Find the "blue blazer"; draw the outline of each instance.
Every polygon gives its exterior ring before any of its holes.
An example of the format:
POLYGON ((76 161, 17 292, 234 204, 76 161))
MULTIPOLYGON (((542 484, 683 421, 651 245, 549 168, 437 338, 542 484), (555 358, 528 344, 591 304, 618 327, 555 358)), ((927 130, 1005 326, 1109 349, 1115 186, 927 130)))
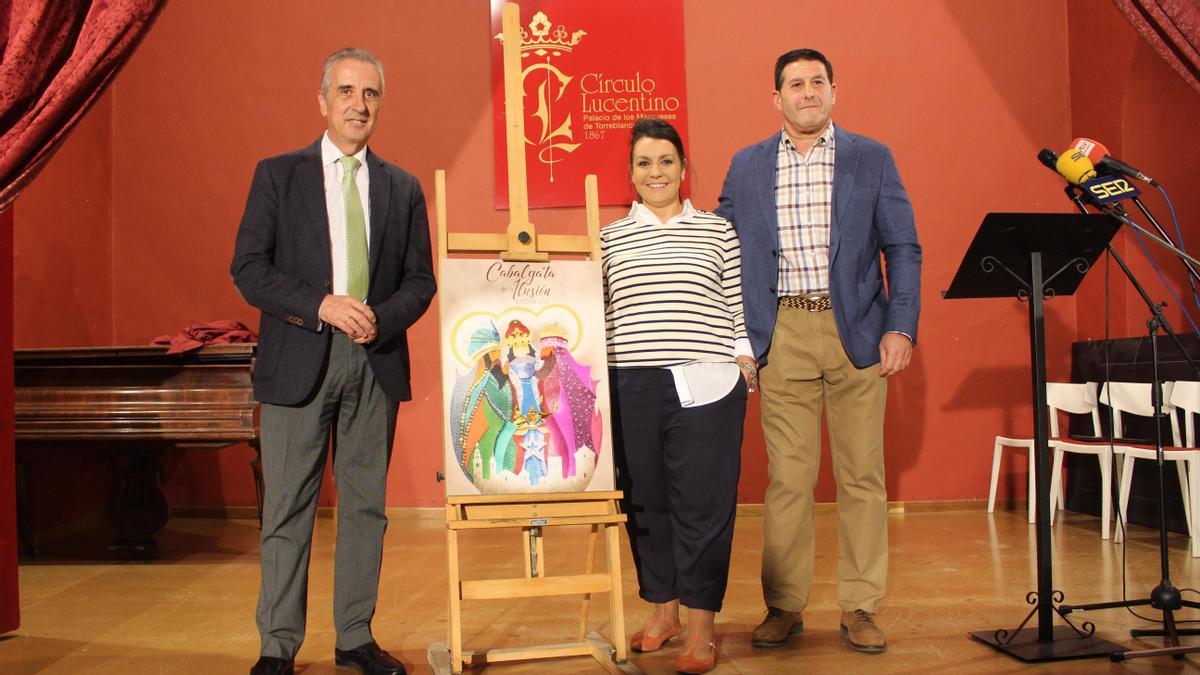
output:
MULTIPOLYGON (((916 235, 913 211, 889 149, 876 141, 835 128, 835 159, 830 247, 830 294, 835 320, 844 347, 851 360, 860 368, 879 363, 879 343, 884 333, 898 330, 916 341, 920 299, 921 248, 916 235), (886 261, 887 284, 885 289, 880 253, 886 261)), ((782 132, 738 152, 733 158, 715 212, 732 222, 739 236, 742 258, 742 284, 747 328, 754 352, 761 363, 766 363, 776 320, 779 240, 775 195, 777 152, 782 132)))
MULTIPOLYGON (((318 320, 318 306, 331 290, 332 263, 320 146, 320 139, 306 148, 259 162, 236 239, 231 271, 235 285, 247 302, 261 311, 260 332, 253 377, 255 398, 262 403, 296 405, 309 397, 320 383, 333 329, 318 320)), ((367 150, 365 166, 369 172, 370 223, 368 304, 377 316, 377 339, 365 346, 368 362, 384 393, 394 402, 411 400, 410 369, 406 330, 425 312, 436 290, 431 258, 431 246, 424 196, 416 178, 367 150)))

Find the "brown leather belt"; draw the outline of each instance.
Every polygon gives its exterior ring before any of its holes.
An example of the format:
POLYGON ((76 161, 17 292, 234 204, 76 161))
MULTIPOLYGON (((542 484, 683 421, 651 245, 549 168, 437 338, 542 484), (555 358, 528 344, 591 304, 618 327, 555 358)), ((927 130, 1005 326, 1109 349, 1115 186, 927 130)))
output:
POLYGON ((819 312, 826 311, 831 309, 831 300, 828 292, 820 292, 802 295, 792 296, 778 296, 778 306, 783 307, 802 309, 811 312, 819 312))

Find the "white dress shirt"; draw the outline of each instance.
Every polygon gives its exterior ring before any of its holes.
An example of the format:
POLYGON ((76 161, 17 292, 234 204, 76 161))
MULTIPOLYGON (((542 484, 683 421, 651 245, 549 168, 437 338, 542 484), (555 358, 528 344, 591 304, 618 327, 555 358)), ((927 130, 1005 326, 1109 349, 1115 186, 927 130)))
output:
MULTIPOLYGON (((325 195, 329 225, 331 259, 332 265, 332 293, 336 295, 347 295, 347 264, 345 206, 342 187, 344 169, 341 160, 344 155, 330 139, 327 131, 321 140, 321 148, 325 195)), ((358 162, 354 178, 356 182, 365 220, 367 241, 370 242, 370 227, 369 172, 365 166, 366 156, 365 147, 353 156, 358 162)))

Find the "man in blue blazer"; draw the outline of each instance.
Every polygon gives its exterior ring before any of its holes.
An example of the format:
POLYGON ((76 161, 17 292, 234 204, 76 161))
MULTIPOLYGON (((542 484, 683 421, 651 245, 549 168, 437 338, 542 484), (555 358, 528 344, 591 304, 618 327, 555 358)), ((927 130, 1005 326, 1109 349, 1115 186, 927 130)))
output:
POLYGON ((250 674, 291 673, 305 632, 308 563, 317 501, 332 434, 334 471, 338 485, 338 519, 334 584, 335 662, 371 675, 404 674, 404 666, 376 644, 371 631, 387 520, 385 510, 386 479, 399 403, 411 399, 406 331, 425 312, 435 292, 426 208, 420 184, 412 175, 376 156, 366 145, 377 120, 384 92, 383 65, 365 49, 344 49, 326 59, 318 103, 329 127, 320 140, 306 148, 262 161, 257 167, 237 237, 231 272, 242 297, 262 311, 254 380, 255 397, 261 402, 261 443, 265 490, 261 542, 262 580, 257 613, 262 655, 250 674))
POLYGON ((854 650, 882 652, 887 641, 873 618, 883 597, 887 573, 887 535, 883 432, 887 377, 907 367, 917 337, 921 256, 912 209, 889 150, 879 142, 835 128, 829 117, 836 99, 832 65, 820 52, 802 48, 782 55, 776 62, 774 101, 784 120, 781 132, 734 155, 716 212, 734 223, 741 243, 743 292, 748 332, 760 366, 761 418, 768 454, 769 483, 765 498, 762 582, 768 615, 752 636, 754 646, 779 646, 803 628, 801 613, 809 599, 814 558, 813 497, 821 450, 820 415, 824 407, 838 487, 839 557, 838 601, 842 609, 841 630, 854 650))

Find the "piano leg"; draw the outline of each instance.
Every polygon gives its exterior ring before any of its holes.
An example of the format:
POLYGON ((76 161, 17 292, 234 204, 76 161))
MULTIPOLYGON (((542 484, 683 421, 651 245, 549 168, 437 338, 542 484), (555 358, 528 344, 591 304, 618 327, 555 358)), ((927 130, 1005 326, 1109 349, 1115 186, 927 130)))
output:
POLYGON ((18 537, 23 551, 27 557, 36 557, 38 553, 34 536, 32 505, 30 499, 29 481, 32 462, 26 454, 18 452, 16 462, 16 492, 18 537))
POLYGON ((106 516, 109 523, 117 532, 117 541, 109 548, 119 559, 152 560, 158 557, 158 546, 153 536, 164 527, 168 519, 168 506, 161 482, 164 452, 162 446, 134 449, 122 449, 113 451, 109 465, 112 481, 106 508, 106 516))
POLYGON ((256 501, 258 520, 261 530, 263 514, 264 484, 261 460, 262 456, 260 442, 257 438, 248 443, 255 450, 256 454, 255 458, 250 462, 251 469, 256 491, 256 501))

